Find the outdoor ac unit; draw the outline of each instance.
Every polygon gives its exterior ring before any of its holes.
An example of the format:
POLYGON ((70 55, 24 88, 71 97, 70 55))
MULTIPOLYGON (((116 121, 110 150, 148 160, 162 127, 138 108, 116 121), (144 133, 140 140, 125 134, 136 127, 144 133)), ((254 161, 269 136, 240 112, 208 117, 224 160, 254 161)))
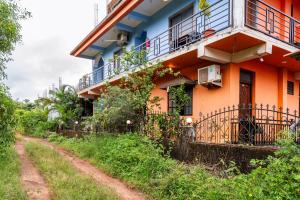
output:
POLYGON ((127 32, 124 31, 120 32, 117 36, 117 40, 118 40, 117 42, 119 46, 127 45, 129 40, 129 34, 127 32))
POLYGON ((222 78, 221 74, 220 67, 219 65, 212 65, 207 67, 198 69, 198 84, 208 87, 222 87, 222 78))

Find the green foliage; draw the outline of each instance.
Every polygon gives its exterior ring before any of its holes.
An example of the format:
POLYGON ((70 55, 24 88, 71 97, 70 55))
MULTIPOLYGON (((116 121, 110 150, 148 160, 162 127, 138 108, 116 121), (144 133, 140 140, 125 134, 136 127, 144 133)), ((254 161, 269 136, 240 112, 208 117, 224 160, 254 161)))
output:
POLYGON ((58 111, 58 112, 60 116, 59 118, 67 127, 69 123, 80 120, 80 119, 82 112, 82 108, 80 102, 80 100, 76 92, 75 88, 72 87, 68 85, 64 85, 63 87, 55 91, 53 91, 53 108, 58 111))
POLYGON ((8 148, 6 152, 6 156, 0 157, 0 194, 1 200, 25 200, 26 198, 26 194, 24 190, 22 188, 20 177, 20 165, 18 157, 13 149, 14 148, 8 148))
POLYGON ((243 174, 231 176, 227 179, 218 178, 208 173, 202 168, 198 166, 187 166, 177 163, 168 157, 164 157, 162 148, 145 137, 132 134, 128 135, 112 136, 102 136, 100 137, 92 136, 82 139, 68 139, 55 135, 50 140, 59 142, 62 146, 74 152, 81 157, 89 159, 94 164, 115 176, 119 177, 144 191, 148 194, 156 199, 169 200, 193 200, 206 199, 210 200, 253 199, 257 200, 300 199, 300 147, 290 141, 283 141, 281 144, 281 149, 276 152, 276 157, 269 157, 266 161, 254 162, 258 167, 249 174, 243 174))
POLYGON ((15 124, 15 120, 13 116, 15 108, 14 102, 13 101, 9 95, 7 90, 5 86, 1 85, 1 82, 0 84, 0 156, 4 156, 2 155, 5 154, 5 149, 11 145, 14 141, 15 137, 13 133, 13 129, 15 124))
POLYGON ((4 70, 5 68, 5 63, 9 61, 10 60, 10 56, 17 42, 21 40, 20 30, 21 30, 20 20, 25 19, 30 16, 30 13, 20 8, 14 0, 0 0, 0 17, 1 21, 0 26, 0 82, 5 76, 4 70))
POLYGON ((182 110, 185 105, 190 101, 191 101, 191 98, 186 93, 185 89, 185 85, 181 85, 177 87, 170 87, 169 94, 170 98, 175 100, 176 104, 176 108, 173 114, 175 114, 179 115, 181 110, 182 110))
POLYGON ((71 128, 73 125, 75 121, 79 121, 81 117, 83 110, 81 106, 80 100, 76 92, 75 88, 69 85, 63 85, 61 88, 50 91, 52 97, 48 98, 41 98, 36 101, 36 102, 39 106, 39 107, 48 112, 51 110, 56 110, 59 114, 57 121, 60 121, 60 125, 67 128, 71 128))
POLYGON ((35 143, 27 143, 26 146, 26 151, 37 167, 42 173, 50 187, 54 199, 61 200, 89 199, 96 200, 110 200, 117 199, 116 194, 114 193, 104 186, 97 184, 88 176, 82 174, 72 167, 69 162, 64 159, 57 153, 53 150, 48 147, 35 143))
POLYGON ((55 121, 48 121, 48 116, 46 111, 39 109, 27 110, 18 109, 15 113, 15 118, 17 119, 18 123, 18 131, 20 131, 25 134, 38 137, 42 137, 45 136, 47 130, 51 130, 55 129, 56 123, 55 121))
POLYGON ((203 11, 205 16, 207 16, 207 17, 211 15, 211 12, 209 8, 211 6, 209 1, 207 0, 199 0, 199 9, 203 11))
POLYGON ((98 108, 97 113, 90 121, 101 126, 104 130, 117 131, 123 132, 126 127, 126 121, 130 120, 136 127, 140 127, 144 125, 145 113, 150 112, 154 107, 160 108, 159 102, 162 99, 157 96, 151 96, 151 92, 155 87, 156 80, 167 75, 175 76, 178 75, 170 69, 164 68, 160 63, 156 64, 147 61, 145 55, 145 51, 138 52, 134 50, 128 51, 124 49, 121 57, 114 58, 120 60, 120 68, 114 72, 116 74, 123 73, 127 74, 120 81, 118 85, 112 86, 107 83, 106 89, 101 92, 101 95, 98 101, 98 108))
POLYGON ((118 130, 123 130, 126 126, 126 121, 131 120, 135 124, 139 122, 136 116, 136 111, 137 113, 138 107, 134 103, 134 98, 133 94, 130 90, 126 88, 122 89, 116 86, 109 86, 106 92, 102 94, 97 103, 98 110, 94 114, 92 124, 95 126, 99 127, 104 130, 108 130, 111 132, 118 130))

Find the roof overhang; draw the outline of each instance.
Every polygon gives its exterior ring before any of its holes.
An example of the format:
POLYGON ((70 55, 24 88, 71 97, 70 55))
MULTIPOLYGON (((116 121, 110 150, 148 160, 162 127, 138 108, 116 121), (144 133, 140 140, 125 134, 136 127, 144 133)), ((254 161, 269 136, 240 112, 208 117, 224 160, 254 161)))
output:
POLYGON ((197 83, 196 82, 187 78, 183 76, 181 77, 179 77, 175 79, 169 81, 160 85, 160 89, 164 89, 165 90, 169 88, 170 87, 178 86, 183 85, 188 85, 193 86, 197 83))
POLYGON ((124 17, 130 13, 133 10, 140 4, 144 1, 142 0, 124 0, 124 2, 119 6, 109 15, 97 26, 81 41, 79 45, 76 46, 74 50, 72 50, 71 55, 78 57, 84 51, 90 46, 100 37, 103 35, 115 25, 124 17))

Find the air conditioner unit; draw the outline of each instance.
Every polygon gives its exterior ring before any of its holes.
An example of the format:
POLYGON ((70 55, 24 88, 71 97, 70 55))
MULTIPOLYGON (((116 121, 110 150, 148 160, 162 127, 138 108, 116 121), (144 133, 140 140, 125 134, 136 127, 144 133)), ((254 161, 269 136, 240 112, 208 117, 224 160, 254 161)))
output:
POLYGON ((220 67, 219 65, 212 65, 210 66, 198 69, 198 84, 201 85, 208 87, 222 87, 222 78, 221 74, 220 67))
POLYGON ((127 32, 124 31, 120 32, 117 36, 117 40, 118 40, 117 42, 119 46, 127 45, 129 40, 129 34, 127 32))

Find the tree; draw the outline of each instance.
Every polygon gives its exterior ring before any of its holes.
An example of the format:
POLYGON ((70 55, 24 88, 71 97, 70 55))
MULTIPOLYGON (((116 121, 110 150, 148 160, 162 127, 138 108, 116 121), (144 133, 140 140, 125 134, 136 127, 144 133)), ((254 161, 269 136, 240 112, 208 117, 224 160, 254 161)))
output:
POLYGON ((21 39, 21 35, 20 33, 21 29, 20 20, 26 19, 26 18, 30 17, 30 13, 26 10, 19 7, 15 0, 0 0, 0 81, 7 76, 6 75, 4 71, 5 69, 5 64, 10 60, 11 60, 10 56, 15 47, 15 46, 21 39))
POLYGON ((36 104, 39 105, 45 110, 47 109, 48 111, 55 110, 59 113, 59 120, 65 125, 69 126, 72 122, 79 121, 83 111, 80 100, 76 92, 75 88, 69 85, 64 85, 60 88, 52 90, 49 92, 51 96, 50 98, 41 98, 36 101, 36 104))
POLYGON ((14 114, 15 106, 13 101, 8 93, 7 89, 4 85, 0 83, 0 155, 1 157, 5 153, 5 149, 11 145, 14 141, 14 135, 12 134, 13 128, 15 124, 14 114))
POLYGON ((178 74, 174 73, 170 68, 166 68, 159 62, 152 63, 147 60, 147 50, 137 51, 133 49, 129 51, 123 50, 122 57, 117 57, 113 58, 120 61, 120 67, 115 69, 114 74, 117 75, 123 73, 124 75, 118 83, 117 85, 112 86, 111 84, 107 83, 98 101, 98 110, 93 118, 94 125, 99 125, 105 130, 122 132, 126 126, 129 119, 130 126, 136 128, 144 126, 145 115, 153 110, 154 107, 159 107, 161 98, 157 96, 153 97, 151 95, 152 90, 156 87, 155 82, 159 79, 166 75, 177 76, 178 74))

